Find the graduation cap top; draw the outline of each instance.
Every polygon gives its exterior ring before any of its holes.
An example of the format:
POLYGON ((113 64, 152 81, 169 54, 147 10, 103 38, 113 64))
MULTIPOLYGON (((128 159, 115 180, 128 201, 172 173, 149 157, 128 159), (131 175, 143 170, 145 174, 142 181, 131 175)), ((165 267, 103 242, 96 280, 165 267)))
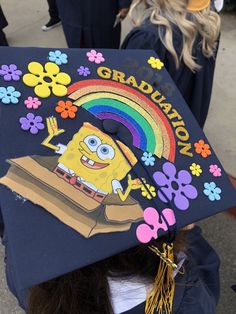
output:
POLYGON ((200 11, 205 9, 209 7, 211 1, 209 0, 189 0, 187 8, 189 11, 194 12, 200 11))
POLYGON ((18 286, 23 289, 93 263, 132 247, 170 233, 184 226, 234 206, 236 202, 235 192, 213 150, 165 68, 163 63, 153 51, 135 50, 96 50, 24 48, 0 48, 0 110, 1 178, 0 200, 12 261, 18 286))

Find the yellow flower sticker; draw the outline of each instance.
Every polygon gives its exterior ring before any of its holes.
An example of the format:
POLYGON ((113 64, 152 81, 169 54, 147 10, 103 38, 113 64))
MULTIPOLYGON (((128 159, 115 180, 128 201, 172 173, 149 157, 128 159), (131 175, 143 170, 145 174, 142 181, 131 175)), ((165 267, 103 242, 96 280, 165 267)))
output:
POLYGON ((160 70, 164 67, 164 63, 159 59, 158 58, 150 57, 148 61, 148 62, 151 66, 152 68, 160 70))
POLYGON ((145 197, 150 200, 154 197, 156 197, 156 192, 155 187, 148 184, 145 184, 145 187, 144 184, 141 188, 142 196, 145 197), (152 194, 152 198, 151 196, 152 194))
POLYGON ((190 167, 190 168, 192 175, 199 176, 201 175, 202 171, 201 167, 195 163, 193 163, 190 167))
POLYGON ((39 63, 37 62, 31 62, 28 66, 29 73, 25 74, 23 77, 23 81, 26 85, 30 87, 34 87, 34 91, 36 95, 40 97, 45 98, 49 97, 52 93, 56 96, 61 97, 67 95, 67 89, 66 85, 70 84, 71 78, 67 73, 61 72, 59 66, 54 63, 50 62, 46 63, 44 67, 39 63))

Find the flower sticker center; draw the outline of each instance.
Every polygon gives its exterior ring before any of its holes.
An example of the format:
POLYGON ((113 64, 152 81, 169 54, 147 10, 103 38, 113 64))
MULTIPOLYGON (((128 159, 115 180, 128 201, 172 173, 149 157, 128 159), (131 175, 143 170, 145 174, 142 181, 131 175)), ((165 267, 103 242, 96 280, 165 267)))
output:
POLYGON ((52 93, 56 96, 61 97, 67 95, 67 89, 66 85, 70 84, 71 78, 67 73, 61 72, 59 66, 54 63, 50 62, 46 63, 44 68, 40 63, 36 62, 31 62, 28 66, 29 73, 25 74, 23 77, 23 81, 26 85, 30 87, 34 87, 34 91, 36 95, 40 97, 45 98, 49 97, 52 93))
POLYGON ((159 198, 165 203, 173 200, 176 207, 181 210, 187 210, 189 206, 189 199, 194 199, 198 196, 198 192, 194 186, 190 184, 192 180, 192 178, 189 172, 185 170, 181 170, 177 172, 176 168, 171 162, 166 162, 163 166, 163 172, 158 171, 154 173, 153 177, 158 186, 160 187, 158 193, 159 198))

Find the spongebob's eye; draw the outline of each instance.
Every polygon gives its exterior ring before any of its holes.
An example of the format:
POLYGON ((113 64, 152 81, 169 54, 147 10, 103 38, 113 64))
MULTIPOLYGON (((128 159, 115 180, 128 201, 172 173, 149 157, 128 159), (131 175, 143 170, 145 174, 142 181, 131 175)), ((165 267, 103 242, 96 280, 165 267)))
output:
POLYGON ((101 141, 97 136, 91 135, 92 136, 87 136, 84 140, 84 142, 92 152, 95 152, 97 149, 100 144, 101 146, 101 141))
POLYGON ((97 154, 98 156, 101 160, 109 159, 113 159, 115 155, 114 149, 109 145, 105 144, 98 146, 97 154))

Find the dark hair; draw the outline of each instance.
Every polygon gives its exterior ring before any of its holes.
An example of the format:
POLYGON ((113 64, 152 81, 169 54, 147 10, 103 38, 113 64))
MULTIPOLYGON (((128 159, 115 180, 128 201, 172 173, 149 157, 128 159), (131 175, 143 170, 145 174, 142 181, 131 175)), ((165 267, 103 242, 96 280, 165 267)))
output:
MULTIPOLYGON (((104 260, 78 270, 72 272, 47 282, 34 287, 30 290, 29 299, 29 304, 28 313, 33 314, 112 314, 113 312, 109 298, 108 276, 124 277, 128 276, 137 275, 154 280, 158 270, 159 262, 159 257, 150 250, 147 245, 141 245, 104 260)), ((175 254, 184 248, 184 232, 180 232, 177 237, 174 246, 175 250, 175 254)), ((163 241, 153 241, 151 244, 156 246, 161 249, 163 241)))

